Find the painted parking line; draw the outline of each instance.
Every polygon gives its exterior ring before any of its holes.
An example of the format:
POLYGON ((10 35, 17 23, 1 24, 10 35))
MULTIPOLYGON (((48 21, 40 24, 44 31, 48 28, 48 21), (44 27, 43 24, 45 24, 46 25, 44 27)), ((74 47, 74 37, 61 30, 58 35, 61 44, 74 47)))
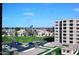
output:
POLYGON ((52 49, 40 55, 44 55, 58 48, 59 47, 56 47, 52 49))
POLYGON ((78 55, 77 54, 79 51, 78 49, 74 55, 78 55))

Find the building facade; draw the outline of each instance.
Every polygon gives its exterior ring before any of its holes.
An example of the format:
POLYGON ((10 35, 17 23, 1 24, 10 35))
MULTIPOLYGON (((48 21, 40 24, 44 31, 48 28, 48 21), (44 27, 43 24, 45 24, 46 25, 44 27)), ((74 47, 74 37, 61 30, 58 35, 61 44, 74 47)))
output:
POLYGON ((60 21, 56 21, 55 24, 54 32, 55 34, 55 42, 58 42, 64 44, 78 44, 79 46, 79 19, 67 19, 60 21))
POLYGON ((62 39, 61 38, 62 34, 61 36, 61 30, 63 30, 59 28, 61 28, 61 21, 56 21, 55 23, 54 32, 55 38, 55 42, 59 43, 59 41, 60 43, 62 39))

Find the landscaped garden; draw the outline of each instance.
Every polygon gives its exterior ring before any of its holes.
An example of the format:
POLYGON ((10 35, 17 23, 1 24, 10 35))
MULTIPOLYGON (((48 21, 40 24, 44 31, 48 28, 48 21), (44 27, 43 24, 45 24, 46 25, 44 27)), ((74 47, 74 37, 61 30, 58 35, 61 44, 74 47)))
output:
POLYGON ((57 55, 61 55, 61 48, 58 48, 54 50, 56 54, 57 55))
POLYGON ((79 52, 76 54, 79 55, 79 52))
POLYGON ((5 36, 3 37, 2 38, 3 43, 8 43, 12 41, 10 40, 15 40, 17 42, 26 43, 27 42, 38 41, 42 40, 42 37, 29 36, 19 36, 21 37, 15 36, 12 38, 9 36, 5 36))

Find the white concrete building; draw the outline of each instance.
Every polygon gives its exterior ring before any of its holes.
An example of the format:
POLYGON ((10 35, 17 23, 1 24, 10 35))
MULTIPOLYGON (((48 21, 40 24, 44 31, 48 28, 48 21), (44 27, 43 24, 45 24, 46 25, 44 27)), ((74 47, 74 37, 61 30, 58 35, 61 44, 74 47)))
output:
POLYGON ((61 21, 56 21, 54 30, 55 36, 55 42, 58 43, 62 43, 62 45, 65 44, 65 45, 69 45, 69 47, 63 47, 62 50, 62 54, 73 54, 74 52, 77 48, 70 47, 76 45, 79 49, 79 19, 65 19, 61 21))
POLYGON ((55 30, 54 28, 55 32, 55 42, 58 42, 64 44, 78 44, 79 46, 79 19, 66 19, 62 21, 56 21, 55 26, 55 30))
POLYGON ((45 30, 37 30, 37 35, 35 36, 40 37, 49 36, 53 36, 53 33, 45 30))
POLYGON ((9 29, 7 31, 6 29, 7 35, 8 36, 15 36, 15 30, 9 29))
POLYGON ((62 21, 62 44, 78 44, 79 46, 79 19, 68 19, 70 20, 66 20, 62 21))
POLYGON ((63 46, 63 48, 61 48, 61 53, 64 55, 71 55, 75 54, 75 53, 77 50, 75 46, 73 45, 69 45, 67 46, 63 46))
POLYGON ((28 32, 22 29, 18 31, 17 32, 18 36, 23 36, 26 35, 24 36, 28 35, 28 32))
POLYGON ((59 43, 60 41, 60 21, 56 21, 55 23, 54 32, 55 38, 55 42, 59 43))

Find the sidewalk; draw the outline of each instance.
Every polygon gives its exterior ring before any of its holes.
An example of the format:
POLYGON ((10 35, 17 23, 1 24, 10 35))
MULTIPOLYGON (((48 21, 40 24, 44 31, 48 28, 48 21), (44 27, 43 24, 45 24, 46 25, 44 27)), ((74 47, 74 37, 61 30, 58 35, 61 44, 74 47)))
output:
POLYGON ((74 55, 78 55, 77 54, 79 51, 78 49, 74 55))
POLYGON ((58 48, 59 47, 56 47, 52 49, 40 55, 44 55, 58 48))

